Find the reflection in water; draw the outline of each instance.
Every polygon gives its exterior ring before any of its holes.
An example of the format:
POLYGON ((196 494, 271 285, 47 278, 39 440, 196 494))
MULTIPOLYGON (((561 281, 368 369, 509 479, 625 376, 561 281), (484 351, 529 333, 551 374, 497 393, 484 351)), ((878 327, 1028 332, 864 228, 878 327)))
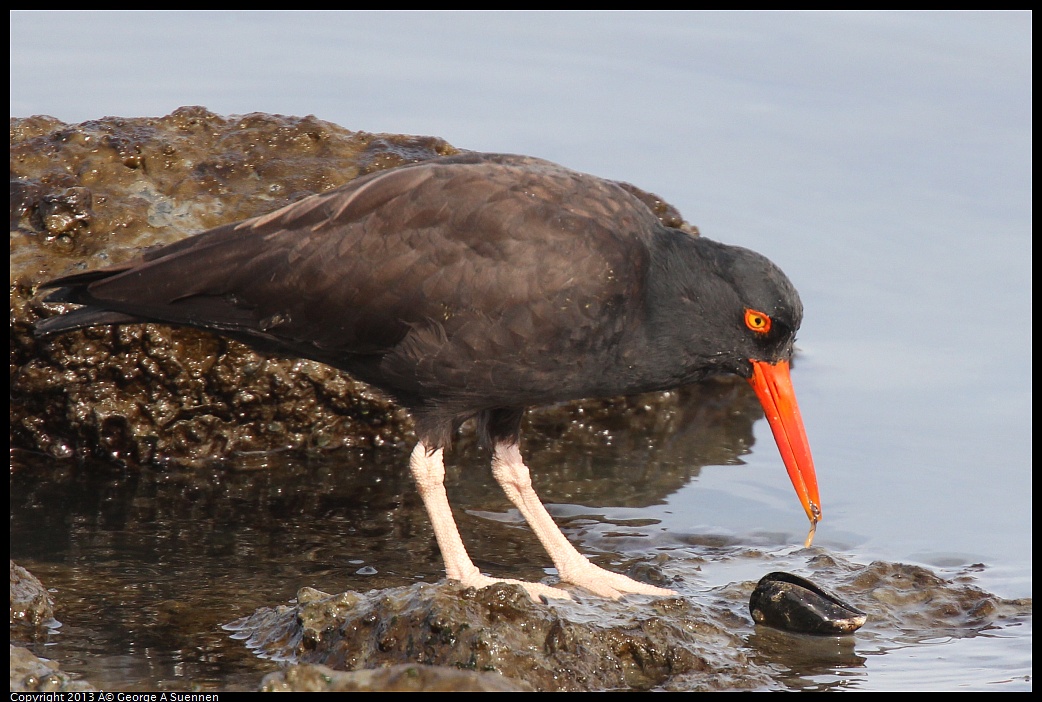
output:
POLYGON ((823 637, 788 633, 765 627, 756 627, 755 632, 747 637, 747 643, 754 652, 754 660, 771 665, 777 669, 777 679, 792 689, 803 690, 825 690, 849 686, 860 677, 864 677, 866 658, 856 652, 857 639, 853 636, 823 637))
MULTIPOLYGON (((203 467, 149 466, 134 471, 100 464, 74 465, 20 452, 13 455, 11 479, 11 555, 54 590, 61 628, 45 635, 33 649, 108 689, 253 689, 272 664, 254 657, 218 627, 259 608, 290 602, 302 586, 332 592, 389 588, 442 579, 441 563, 423 507, 403 467, 406 447, 305 457, 271 454, 203 467)), ((775 635, 753 627, 745 607, 753 583, 738 583, 712 591, 697 587, 707 569, 728 569, 752 561, 762 573, 778 568, 778 556, 739 544, 705 545, 649 530, 655 520, 640 519, 640 508, 658 504, 697 475, 702 464, 738 462, 751 443, 758 407, 744 383, 720 382, 692 388, 650 402, 639 398, 586 411, 570 406, 535 415, 528 435, 540 438, 526 444, 538 492, 555 508, 567 533, 588 533, 599 563, 622 570, 635 563, 663 572, 690 602, 712 601, 737 631, 745 630, 757 662, 777 672, 777 685, 796 688, 862 662, 853 639, 835 644, 775 645, 775 635), (626 506, 627 520, 607 519, 604 509, 626 506)), ((508 504, 488 474, 487 456, 465 435, 449 461, 449 489, 464 536, 479 567, 503 576, 539 580, 548 561, 529 529, 514 527, 508 504)), ((868 634, 881 649, 896 640, 905 621, 903 609, 923 611, 914 594, 944 585, 938 577, 882 564, 854 578, 855 566, 821 555, 812 575, 870 613, 868 634), (867 607, 861 600, 867 591, 877 594, 867 607), (891 613, 879 616, 881 601, 891 613)), ((996 598, 976 597, 972 617, 948 623, 947 632, 969 623, 977 630, 990 624, 1006 606, 996 598)), ((787 569, 805 568, 786 549, 787 569)))

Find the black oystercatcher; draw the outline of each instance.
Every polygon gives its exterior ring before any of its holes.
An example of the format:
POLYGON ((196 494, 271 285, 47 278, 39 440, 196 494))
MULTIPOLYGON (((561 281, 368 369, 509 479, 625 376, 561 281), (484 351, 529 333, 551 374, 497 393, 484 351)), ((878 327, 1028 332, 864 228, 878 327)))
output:
MULTIPOLYGON (((789 376, 794 337, 802 318, 802 303, 787 277, 762 255, 664 226, 646 204, 621 185, 534 158, 471 153, 431 160, 361 177, 338 189, 302 200, 266 215, 211 230, 146 254, 138 262, 51 280, 49 300, 85 306, 37 324, 39 335, 96 325, 156 322, 205 328, 271 353, 326 362, 384 391, 413 414, 418 441, 409 463, 433 525, 449 578, 478 587, 497 581, 480 573, 469 558, 456 527, 444 489, 443 453, 462 422, 476 416, 481 439, 493 449, 492 473, 547 549, 561 579, 605 596, 672 593, 594 566, 565 539, 536 495, 518 449, 520 421, 525 408, 567 400, 664 390, 722 373, 748 378, 764 407, 790 477, 813 527, 821 516, 814 467, 789 376)), ((567 597, 566 591, 536 583, 521 583, 533 597, 567 597)))

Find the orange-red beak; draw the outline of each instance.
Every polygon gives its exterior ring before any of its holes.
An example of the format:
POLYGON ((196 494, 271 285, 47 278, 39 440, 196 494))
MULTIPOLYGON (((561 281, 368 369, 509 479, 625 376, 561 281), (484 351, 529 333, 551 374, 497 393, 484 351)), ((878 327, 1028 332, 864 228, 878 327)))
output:
POLYGON ((761 361, 752 361, 753 375, 749 380, 763 407, 791 481, 807 514, 813 528, 822 517, 816 477, 808 441, 791 381, 789 362, 782 361, 772 364, 761 361))

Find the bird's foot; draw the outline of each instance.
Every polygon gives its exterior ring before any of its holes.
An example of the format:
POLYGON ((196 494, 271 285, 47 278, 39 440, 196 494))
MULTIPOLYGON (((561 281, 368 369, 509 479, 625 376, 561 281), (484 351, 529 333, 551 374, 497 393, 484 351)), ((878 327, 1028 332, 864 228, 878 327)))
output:
POLYGON ((478 573, 459 580, 465 586, 480 589, 499 583, 512 584, 521 586, 535 602, 541 602, 545 599, 573 599, 567 591, 540 583, 512 579, 494 578, 478 573))
POLYGON ((600 596, 617 599, 626 594, 640 594, 658 596, 672 596, 677 594, 675 591, 640 582, 621 574, 606 570, 584 559, 574 563, 564 571, 559 572, 560 577, 564 581, 578 586, 600 596))
MULTIPOLYGON (((617 599, 627 594, 640 594, 665 597, 676 595, 675 591, 640 582, 621 574, 606 570, 587 561, 585 565, 568 569, 567 574, 561 574, 562 581, 582 588, 599 596, 617 599)), ((562 600, 573 599, 568 591, 540 583, 512 579, 494 578, 479 573, 459 580, 464 586, 480 589, 499 583, 513 584, 521 586, 535 602, 555 599, 562 600)))

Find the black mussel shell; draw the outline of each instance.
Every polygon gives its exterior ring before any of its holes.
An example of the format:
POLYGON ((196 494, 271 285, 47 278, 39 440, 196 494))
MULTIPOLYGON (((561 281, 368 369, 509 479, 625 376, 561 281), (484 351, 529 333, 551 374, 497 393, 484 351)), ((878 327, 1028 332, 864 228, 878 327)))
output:
POLYGON ((843 635, 853 633, 866 622, 866 614, 806 579, 789 573, 773 572, 763 577, 757 585, 750 598, 750 610, 753 620, 759 624, 790 632, 820 635, 843 635))

